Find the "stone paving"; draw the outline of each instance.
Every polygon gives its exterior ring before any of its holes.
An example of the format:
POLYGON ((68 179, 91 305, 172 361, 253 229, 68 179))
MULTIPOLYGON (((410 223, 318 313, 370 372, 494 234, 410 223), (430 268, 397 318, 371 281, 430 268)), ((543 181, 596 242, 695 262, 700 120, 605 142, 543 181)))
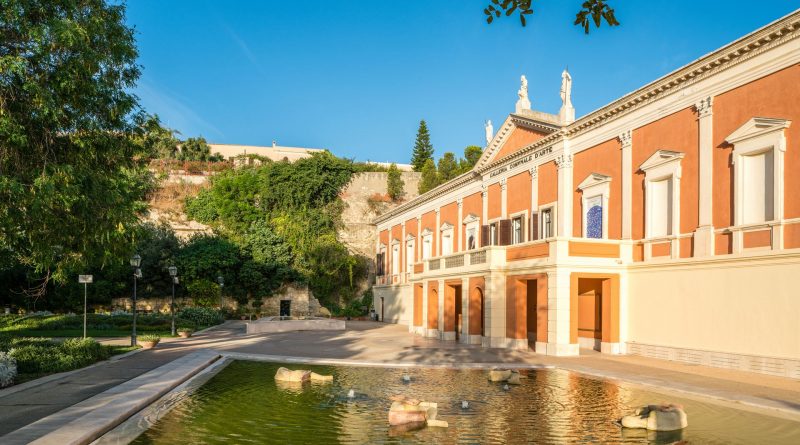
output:
POLYGON ((681 392, 683 396, 705 396, 742 407, 766 408, 776 415, 800 420, 800 380, 690 365, 632 356, 609 356, 582 350, 582 356, 565 358, 543 356, 527 351, 492 349, 422 338, 409 334, 405 326, 368 322, 348 322, 346 331, 304 332, 246 335, 244 322, 232 321, 187 339, 164 339, 156 349, 143 351, 56 377, 47 378, 0 391, 0 437, 8 433, 91 397, 198 349, 212 349, 220 352, 345 360, 367 364, 457 365, 462 364, 521 364, 556 367, 599 377, 645 386, 652 390, 681 392))

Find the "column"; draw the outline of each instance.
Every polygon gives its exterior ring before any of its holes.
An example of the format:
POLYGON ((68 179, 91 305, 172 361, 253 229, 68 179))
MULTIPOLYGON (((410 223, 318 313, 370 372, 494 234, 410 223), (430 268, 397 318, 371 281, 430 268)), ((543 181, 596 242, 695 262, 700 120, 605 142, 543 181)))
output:
POLYGON ((445 330, 444 326, 445 312, 444 302, 446 298, 445 291, 445 286, 444 279, 440 279, 438 282, 438 315, 438 328, 439 336, 440 340, 448 340, 448 338, 445 338, 445 330))
POLYGON ((462 233, 464 229, 463 224, 463 198, 458 198, 457 201, 458 213, 458 217, 456 230, 454 230, 454 236, 458 236, 457 243, 457 248, 458 252, 463 252, 463 233, 462 233))
POLYGON ((619 135, 619 140, 621 144, 622 156, 622 176, 621 180, 622 190, 622 239, 628 240, 632 238, 632 176, 633 172, 632 163, 632 134, 631 130, 627 130, 619 135))
POLYGON ((442 251, 441 246, 442 245, 441 241, 442 235, 441 237, 440 224, 440 208, 436 208, 435 211, 436 216, 435 217, 435 228, 433 229, 436 242, 435 243, 435 248, 432 256, 436 257, 440 256, 442 251))
POLYGON ((405 222, 401 222, 401 235, 399 251, 400 263, 399 268, 401 275, 399 282, 402 283, 407 283, 408 279, 408 273, 410 272, 407 267, 408 262, 407 255, 407 250, 406 231, 405 222))
MULTIPOLYGON (((531 167, 529 171, 531 177, 531 192, 530 215, 531 218, 538 218, 538 166, 531 167)), ((538 233, 530 233, 533 227, 531 221, 528 221, 526 229, 528 233, 527 241, 528 240, 538 239, 538 233)), ((537 226, 538 228, 538 221, 537 226)))
POLYGON ((501 194, 501 219, 508 219, 507 203, 508 199, 507 198, 507 178, 503 178, 500 180, 501 194))
POLYGON ((548 272, 548 336, 546 354, 558 356, 574 356, 579 354, 579 343, 571 343, 571 315, 572 311, 571 292, 571 275, 569 270, 558 269, 553 272, 548 272))
POLYGON ((469 334, 469 278, 461 278, 461 295, 457 295, 457 299, 461 299, 456 303, 461 305, 462 323, 462 328, 459 339, 461 343, 469 344, 470 341, 469 334))
POLYGON ((488 189, 485 184, 481 186, 482 190, 481 194, 482 196, 482 214, 481 225, 486 225, 488 218, 488 189))
POLYGON ((573 162, 572 155, 567 152, 567 148, 565 145, 564 153, 556 158, 555 161, 558 171, 558 196, 556 222, 557 228, 557 236, 562 237, 572 237, 572 230, 573 170, 573 162))
POLYGON ((421 231, 422 233, 421 223, 422 217, 421 214, 417 216, 417 230, 415 242, 415 249, 417 256, 418 261, 414 262, 422 262, 422 247, 423 243, 421 237, 421 231))
POLYGON ((699 223, 694 235, 694 256, 699 257, 712 256, 714 252, 714 241, 715 237, 713 223, 713 123, 712 111, 713 97, 707 97, 695 104, 698 116, 699 136, 698 142, 699 154, 698 168, 699 172, 698 197, 698 208, 699 223))

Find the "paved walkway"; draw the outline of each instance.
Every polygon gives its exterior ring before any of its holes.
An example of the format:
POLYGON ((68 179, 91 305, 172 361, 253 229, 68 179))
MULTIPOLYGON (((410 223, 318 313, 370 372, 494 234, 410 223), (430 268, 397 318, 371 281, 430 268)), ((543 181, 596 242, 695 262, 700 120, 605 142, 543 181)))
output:
POLYGON ((800 420, 800 380, 690 365, 632 356, 608 356, 586 350, 581 357, 561 358, 538 355, 530 351, 516 351, 492 349, 422 338, 409 334, 406 327, 372 322, 348 322, 347 331, 326 331, 246 335, 243 322, 234 321, 187 339, 165 339, 156 349, 144 351, 67 374, 60 378, 36 381, 0 391, 0 436, 68 407, 195 350, 207 348, 222 352, 330 359, 344 359, 368 363, 446 364, 481 363, 498 363, 552 366, 601 377, 647 386, 654 390, 675 391, 715 398, 725 402, 773 409, 776 414, 800 420))

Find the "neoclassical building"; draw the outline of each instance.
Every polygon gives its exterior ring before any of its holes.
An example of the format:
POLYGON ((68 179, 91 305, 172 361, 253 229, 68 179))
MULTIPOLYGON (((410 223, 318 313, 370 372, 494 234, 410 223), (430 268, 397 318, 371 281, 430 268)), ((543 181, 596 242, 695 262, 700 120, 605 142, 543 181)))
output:
POLYGON ((487 146, 474 169, 376 219, 377 276, 374 288, 376 310, 384 321, 406 324, 417 335, 499 348, 530 348, 541 354, 569 356, 590 348, 611 354, 632 354, 800 378, 800 124, 800 11, 796 11, 576 120, 570 97, 572 77, 563 72, 561 94, 563 105, 558 115, 531 111, 524 75, 516 108, 494 134, 487 123, 487 146))

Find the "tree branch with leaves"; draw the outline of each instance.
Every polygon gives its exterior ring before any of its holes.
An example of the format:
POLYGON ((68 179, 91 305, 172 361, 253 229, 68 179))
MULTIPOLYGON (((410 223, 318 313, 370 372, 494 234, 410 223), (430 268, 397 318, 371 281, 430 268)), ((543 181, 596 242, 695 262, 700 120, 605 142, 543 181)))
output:
MULTIPOLYGON (((582 3, 581 8, 576 15, 574 25, 580 25, 587 35, 590 31, 590 26, 593 22, 596 28, 601 27, 603 20, 610 26, 618 26, 619 23, 616 18, 614 9, 610 7, 607 0, 587 0, 582 3)), ((495 19, 504 16, 510 16, 517 12, 521 24, 524 28, 527 23, 526 17, 534 13, 532 0, 491 0, 491 2, 484 10, 487 23, 492 24, 495 19)))

